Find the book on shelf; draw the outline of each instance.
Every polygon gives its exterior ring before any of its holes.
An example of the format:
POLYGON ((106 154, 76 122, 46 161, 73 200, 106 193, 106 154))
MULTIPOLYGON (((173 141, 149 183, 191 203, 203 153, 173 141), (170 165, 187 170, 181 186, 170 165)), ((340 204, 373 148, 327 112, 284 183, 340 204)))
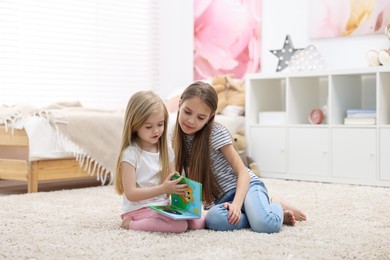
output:
POLYGON ((372 125, 376 124, 376 118, 374 117, 348 117, 344 118, 344 124, 347 125, 372 125))
POLYGON ((363 118, 367 117, 374 118, 376 117, 376 109, 347 109, 346 113, 348 118, 353 118, 357 117, 359 118, 363 118))
MULTIPOLYGON (((197 219, 201 217, 202 199, 202 184, 193 180, 184 177, 178 184, 187 184, 188 188, 185 195, 171 194, 170 199, 171 202, 170 205, 160 206, 147 206, 150 208, 158 212, 159 213, 176 220, 189 219, 197 219)), ((176 179, 182 176, 176 173, 171 179, 176 179)))

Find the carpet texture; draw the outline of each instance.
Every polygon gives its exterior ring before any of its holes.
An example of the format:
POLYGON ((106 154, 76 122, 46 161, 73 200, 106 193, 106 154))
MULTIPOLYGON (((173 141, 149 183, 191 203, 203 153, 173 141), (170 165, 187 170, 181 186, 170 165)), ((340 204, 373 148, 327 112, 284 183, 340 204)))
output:
POLYGON ((332 184, 264 179, 271 194, 277 194, 304 210, 309 218, 306 222, 298 222, 294 227, 284 226, 279 234, 260 234, 247 230, 227 232, 218 232, 206 230, 191 231, 181 234, 147 233, 120 229, 120 197, 116 195, 112 186, 103 186, 69 190, 5 196, 0 197, 0 259, 220 259, 390 259, 390 188, 357 186, 340 184, 332 184))

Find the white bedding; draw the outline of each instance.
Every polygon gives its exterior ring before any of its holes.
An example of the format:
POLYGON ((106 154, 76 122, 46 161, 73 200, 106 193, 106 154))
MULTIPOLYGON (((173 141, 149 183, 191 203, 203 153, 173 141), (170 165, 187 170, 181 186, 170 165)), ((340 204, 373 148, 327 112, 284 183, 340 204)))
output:
POLYGON ((58 133, 50 123, 45 119, 41 117, 33 116, 24 119, 23 125, 26 132, 29 138, 29 160, 34 161, 44 159, 51 159, 70 158, 74 157, 73 155, 74 151, 70 151, 68 148, 59 136, 58 133))
POLYGON ((59 139, 58 133, 50 123, 45 118, 38 116, 30 116, 16 121, 11 124, 5 124, 5 122, 0 119, 0 125, 5 125, 7 131, 13 132, 13 129, 24 129, 29 139, 29 154, 28 159, 31 161, 35 161, 43 159, 51 159, 70 158, 74 157, 72 151, 68 151, 65 146, 63 142, 59 139))

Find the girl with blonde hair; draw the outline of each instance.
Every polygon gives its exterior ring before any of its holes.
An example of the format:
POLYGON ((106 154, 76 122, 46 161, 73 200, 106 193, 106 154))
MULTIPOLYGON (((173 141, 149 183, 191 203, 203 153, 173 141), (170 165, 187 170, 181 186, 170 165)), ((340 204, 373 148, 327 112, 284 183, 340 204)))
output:
POLYGON ((166 205, 170 204, 169 195, 173 193, 180 194, 184 194, 187 188, 187 184, 177 184, 182 178, 171 180, 175 171, 174 154, 172 148, 168 145, 166 132, 168 120, 168 112, 163 102, 159 96, 151 91, 141 91, 134 94, 130 99, 125 113, 124 124, 120 153, 117 163, 117 167, 115 179, 115 189, 118 194, 122 196, 122 206, 123 214, 121 215, 122 221, 121 227, 127 229, 146 231, 165 232, 173 232, 178 233, 186 231, 188 229, 199 229, 204 228, 205 223, 204 218, 192 220, 173 220, 156 212, 148 207, 150 205, 166 205))

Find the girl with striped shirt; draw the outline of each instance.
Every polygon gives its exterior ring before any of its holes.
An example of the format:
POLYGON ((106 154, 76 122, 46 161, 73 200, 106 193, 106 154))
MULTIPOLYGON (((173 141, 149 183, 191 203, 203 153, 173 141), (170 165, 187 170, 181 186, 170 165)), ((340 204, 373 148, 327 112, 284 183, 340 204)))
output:
POLYGON ((183 173, 189 178, 202 183, 203 187, 203 199, 205 206, 209 208, 206 217, 206 227, 213 230, 231 230, 249 228, 256 232, 273 233, 280 231, 282 224, 293 225, 298 221, 307 220, 303 212, 275 197, 271 199, 263 181, 244 165, 239 155, 233 146, 231 135, 224 126, 214 122, 215 112, 217 108, 218 97, 213 87, 207 83, 196 81, 186 88, 180 98, 176 122, 172 135, 172 145, 175 153, 176 165, 175 169, 183 173))

